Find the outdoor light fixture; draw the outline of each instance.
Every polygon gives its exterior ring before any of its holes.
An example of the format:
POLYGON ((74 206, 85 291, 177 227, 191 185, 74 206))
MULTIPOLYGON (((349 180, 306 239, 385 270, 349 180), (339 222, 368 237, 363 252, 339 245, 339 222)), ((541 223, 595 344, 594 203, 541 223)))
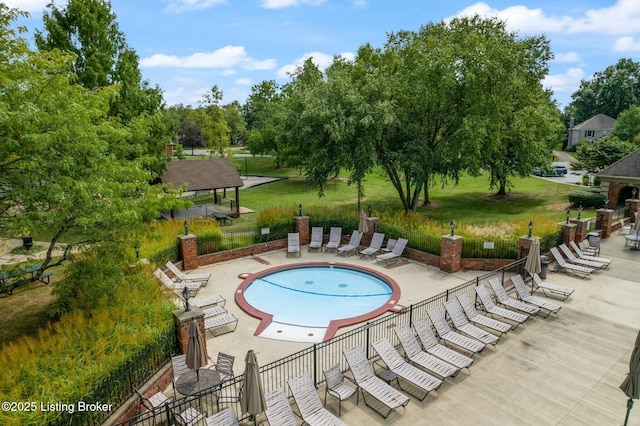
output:
POLYGON ((570 215, 571 214, 570 209, 567 209, 566 214, 566 224, 568 224, 569 223, 570 215))
POLYGON ((134 249, 136 254, 136 259, 140 259, 139 258, 140 247, 136 245, 135 247, 134 245, 134 249))
POLYGON ((532 234, 533 223, 531 220, 528 225, 529 233, 528 232, 528 237, 531 238, 532 234))
POLYGON ((371 217, 372 215, 372 207, 370 203, 368 206, 368 217, 371 217))
POLYGON ((298 207, 298 214, 299 212, 298 216, 302 216, 302 204, 300 203, 298 207))
POLYGON ((636 187, 635 189, 634 187, 632 190, 632 199, 636 199, 637 191, 636 187))
POLYGON ((608 209, 609 200, 608 197, 605 197, 604 204, 604 209, 608 209))
POLYGON ((583 207, 581 203, 580 204, 577 210, 578 212, 578 214, 577 219, 580 220, 581 216, 581 212, 583 211, 583 207))
POLYGON ((185 285, 182 291, 182 293, 185 303, 185 312, 189 312, 190 310, 189 300, 191 291, 190 290, 186 285, 185 285))
POLYGON ((184 222, 185 235, 188 235, 189 231, 188 233, 188 222, 186 219, 184 222))
POLYGON ((455 224, 453 220, 451 220, 450 223, 451 232, 451 236, 454 236, 454 232, 455 224))

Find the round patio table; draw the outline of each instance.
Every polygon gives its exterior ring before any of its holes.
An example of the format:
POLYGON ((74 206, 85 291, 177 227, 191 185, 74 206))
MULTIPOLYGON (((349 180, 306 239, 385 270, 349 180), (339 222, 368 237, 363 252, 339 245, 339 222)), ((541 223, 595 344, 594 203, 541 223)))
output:
POLYGON ((181 375, 176 381, 175 388, 180 394, 190 396, 198 392, 217 386, 221 383, 221 378, 218 372, 210 369, 199 369, 199 378, 198 378, 195 370, 191 370, 181 375))
POLYGON ((629 242, 631 242, 632 246, 631 249, 634 250, 639 250, 640 240, 640 235, 638 234, 628 234, 630 235, 625 235, 625 239, 629 242))

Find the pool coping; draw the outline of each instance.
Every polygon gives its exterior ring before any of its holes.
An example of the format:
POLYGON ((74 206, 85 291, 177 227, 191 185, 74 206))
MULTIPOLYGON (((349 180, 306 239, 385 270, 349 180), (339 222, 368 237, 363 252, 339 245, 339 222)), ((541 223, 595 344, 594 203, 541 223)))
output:
POLYGON ((271 267, 256 273, 250 274, 246 272, 237 276, 243 280, 235 291, 235 302, 244 312, 251 316, 260 320, 260 322, 253 335, 258 336, 273 322, 273 315, 257 309, 248 303, 244 296, 244 292, 249 285, 255 280, 263 276, 277 271, 302 267, 325 266, 335 266, 364 272, 373 275, 387 283, 391 288, 392 292, 387 302, 378 308, 362 315, 334 320, 329 321, 325 334, 322 339, 323 342, 332 338, 336 333, 339 328, 355 325, 377 317, 389 311, 394 312, 401 312, 405 307, 398 304, 401 294, 401 289, 397 282, 392 278, 376 270, 363 266, 339 262, 305 262, 301 263, 293 263, 271 267))

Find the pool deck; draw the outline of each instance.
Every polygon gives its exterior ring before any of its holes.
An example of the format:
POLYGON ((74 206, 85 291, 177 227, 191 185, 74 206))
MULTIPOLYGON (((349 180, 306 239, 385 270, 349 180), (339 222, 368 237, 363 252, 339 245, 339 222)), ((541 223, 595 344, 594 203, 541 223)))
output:
MULTIPOLYGON (((615 259, 610 268, 584 279, 558 272, 549 272, 547 281, 575 288, 575 292, 566 302, 558 301, 563 307, 557 316, 533 319, 501 339, 497 346, 475 356, 476 361, 469 372, 464 371, 421 401, 412 397, 406 408, 395 410, 386 420, 361 402, 357 407, 354 399, 343 402, 341 420, 350 425, 380 424, 417 425, 424 424, 453 425, 620 425, 624 421, 627 397, 617 388, 625 377, 631 352, 640 324, 640 251, 624 249, 624 237, 616 234, 602 242, 601 256, 615 259)), ((429 266, 413 262, 387 267, 353 256, 349 258, 325 253, 308 253, 304 246, 301 258, 287 258, 284 250, 221 263, 198 269, 213 273, 209 284, 198 293, 197 299, 219 292, 227 299, 225 309, 237 316, 239 323, 235 332, 206 340, 209 356, 213 359, 222 351, 236 356, 235 373, 240 374, 247 349, 254 349, 261 364, 265 364, 310 346, 306 343, 280 341, 254 336, 259 320, 248 315, 234 303, 234 294, 243 280, 237 276, 243 273, 252 274, 273 266, 299 262, 338 261, 376 269, 396 280, 402 289, 400 304, 407 306, 475 278, 479 273, 470 271, 448 274, 429 266)), ((640 403, 636 403, 629 419, 629 425, 640 425, 640 403)), ((337 403, 330 397, 326 408, 337 414, 337 403)), ((319 389, 318 394, 323 398, 324 390, 319 389)))

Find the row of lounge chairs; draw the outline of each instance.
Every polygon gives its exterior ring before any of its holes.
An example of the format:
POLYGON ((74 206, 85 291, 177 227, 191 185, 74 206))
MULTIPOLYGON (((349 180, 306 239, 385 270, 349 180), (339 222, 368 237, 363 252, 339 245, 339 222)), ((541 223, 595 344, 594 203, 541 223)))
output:
MULTIPOLYGON (((348 244, 342 244, 342 227, 332 227, 330 231, 329 239, 326 244, 323 241, 323 227, 312 227, 311 239, 308 247, 309 251, 324 249, 326 251, 335 250, 338 255, 350 256, 357 253, 362 257, 370 257, 376 255, 375 260, 386 264, 392 260, 396 261, 400 259, 409 240, 403 238, 393 239, 388 239, 385 248, 383 244, 386 234, 375 232, 368 247, 361 248, 362 233, 356 230, 353 231, 348 244)), ((288 243, 287 256, 300 256, 301 254, 299 233, 288 233, 288 243)))
POLYGON ((573 249, 573 251, 564 243, 550 249, 550 250, 558 269, 564 272, 572 273, 580 276, 584 278, 591 275, 593 272, 607 268, 612 263, 611 259, 590 255, 583 251, 575 242, 571 241, 570 244, 573 249))

